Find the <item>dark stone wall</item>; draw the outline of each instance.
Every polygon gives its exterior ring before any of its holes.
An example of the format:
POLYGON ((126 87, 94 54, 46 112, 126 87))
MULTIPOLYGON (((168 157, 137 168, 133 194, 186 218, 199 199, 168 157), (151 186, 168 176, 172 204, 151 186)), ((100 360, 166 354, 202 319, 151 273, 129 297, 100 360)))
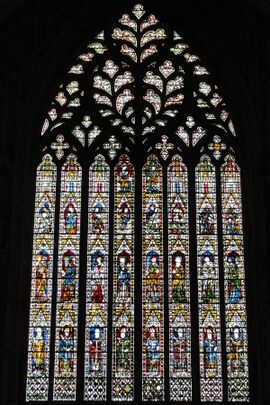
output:
MULTIPOLYGON (((130 6, 127 1, 81 0, 5 0, 0 3, 0 206, 0 255, 1 265, 0 300, 1 318, 0 322, 1 356, 0 376, 1 404, 23 404, 25 393, 27 330, 28 325, 34 196, 34 157, 38 147, 43 116, 55 91, 79 47, 113 20, 119 11, 130 6)), ((247 294, 249 309, 249 332, 251 364, 252 402, 256 404, 270 404, 270 312, 269 277, 270 168, 270 4, 255 0, 182 0, 175 1, 145 0, 144 5, 150 7, 173 25, 195 47, 215 78, 230 107, 240 142, 243 164, 243 196, 246 259, 247 263, 247 294)))

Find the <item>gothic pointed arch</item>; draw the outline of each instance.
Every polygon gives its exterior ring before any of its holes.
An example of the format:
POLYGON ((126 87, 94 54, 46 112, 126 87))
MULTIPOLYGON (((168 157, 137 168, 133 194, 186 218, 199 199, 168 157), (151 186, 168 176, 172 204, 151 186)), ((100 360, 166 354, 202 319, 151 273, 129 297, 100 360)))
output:
POLYGON ((32 276, 26 397, 28 401, 67 400, 76 401, 78 359, 84 359, 84 401, 134 401, 136 390, 140 389, 142 401, 189 401, 193 400, 194 362, 199 362, 200 401, 249 401, 247 325, 241 195, 241 172, 237 154, 238 144, 233 122, 226 102, 206 66, 181 35, 140 3, 118 17, 113 26, 99 32, 74 61, 55 94, 41 128, 41 161, 37 168, 33 247, 32 276), (79 357, 78 334, 85 338, 83 353, 79 357), (87 236, 80 231, 87 220, 87 236), (79 312, 84 315, 84 324, 79 323, 79 312), (137 363, 140 367, 141 379, 136 376, 137 363), (197 313, 191 312, 191 305, 197 305, 197 313), (81 259, 81 254, 87 255, 86 264, 81 259), (199 337, 195 343, 191 338, 192 334, 199 337))

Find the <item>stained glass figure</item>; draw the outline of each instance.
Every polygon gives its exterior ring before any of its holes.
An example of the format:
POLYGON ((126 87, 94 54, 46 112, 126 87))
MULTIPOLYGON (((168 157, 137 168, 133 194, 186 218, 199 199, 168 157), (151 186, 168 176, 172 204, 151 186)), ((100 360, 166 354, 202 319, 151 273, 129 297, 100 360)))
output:
POLYGON ((135 177, 134 168, 127 155, 122 155, 115 167, 114 176, 114 248, 113 301, 113 348, 112 371, 112 400, 129 401, 134 400, 134 205, 135 177))
POLYGON ((221 168, 222 219, 223 227, 223 248, 224 266, 226 330, 226 343, 227 363, 228 385, 228 399, 231 401, 249 401, 248 362, 248 349, 247 326, 244 259, 241 192, 240 167, 236 164, 233 156, 229 155, 225 157, 225 161, 221 168))
POLYGON ((89 196, 88 219, 88 250, 87 273, 86 308, 85 352, 85 379, 84 400, 106 401, 107 374, 107 356, 108 308, 108 260, 109 238, 109 226, 110 170, 108 165, 102 155, 97 155, 89 171, 89 196))
POLYGON ((33 244, 32 269, 32 280, 29 329, 28 352, 27 387, 26 401, 44 401, 48 399, 49 379, 50 349, 51 321, 52 297, 53 264, 54 250, 54 230, 55 210, 56 188, 56 179, 57 171, 50 155, 46 154, 43 158, 41 164, 37 167, 36 184, 35 209, 33 244))
POLYGON ((222 401, 223 393, 221 355, 221 335, 220 312, 219 277, 218 249, 217 228, 216 195, 216 175, 215 168, 210 159, 207 155, 203 155, 196 169, 196 216, 197 238, 197 266, 198 287, 199 319, 199 339, 200 361, 200 392, 202 401, 222 401))
POLYGON ((143 242, 142 253, 142 314, 142 331, 143 347, 142 360, 143 364, 142 375, 142 397, 144 401, 149 401, 164 400, 164 291, 163 268, 163 187, 162 168, 155 155, 150 155, 146 163, 143 168, 142 174, 143 190, 142 199, 143 203, 142 208, 143 215, 142 238, 143 242))
POLYGON ((191 330, 190 307, 190 288, 189 265, 189 230, 188 199, 188 173, 181 157, 175 154, 167 171, 168 186, 167 193, 168 217, 168 269, 169 303, 169 313, 170 327, 169 332, 170 346, 169 355, 170 389, 170 399, 173 401, 186 401, 191 400, 192 396, 191 361, 191 330))
POLYGON ((59 221, 58 265, 57 287, 56 322, 55 345, 55 356, 54 387, 53 396, 54 400, 76 400, 77 356, 78 314, 78 294, 80 239, 81 187, 81 168, 75 155, 71 154, 67 159, 61 170, 60 214, 59 221))

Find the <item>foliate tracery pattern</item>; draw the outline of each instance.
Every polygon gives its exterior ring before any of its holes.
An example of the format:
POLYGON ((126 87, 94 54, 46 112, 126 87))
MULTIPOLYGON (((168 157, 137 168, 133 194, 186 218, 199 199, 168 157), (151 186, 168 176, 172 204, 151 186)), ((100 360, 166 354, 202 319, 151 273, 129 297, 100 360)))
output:
POLYGON ((235 135, 235 130, 224 100, 220 94, 217 86, 212 84, 210 75, 198 56, 194 55, 191 48, 176 31, 171 32, 152 14, 147 13, 142 5, 136 5, 131 14, 123 14, 113 29, 100 32, 96 37, 78 57, 77 63, 69 70, 66 82, 60 86, 43 125, 42 134, 62 130, 74 116, 79 117, 76 111, 82 106, 89 105, 99 112, 98 126, 89 115, 82 114, 72 129, 72 134, 83 145, 91 145, 101 133, 106 120, 115 131, 115 135, 120 133, 132 136, 139 136, 135 133, 138 123, 141 128, 140 133, 147 137, 160 130, 170 122, 173 132, 188 146, 195 146, 210 128, 224 134, 228 133, 235 135), (84 75, 87 75, 87 84, 91 76, 92 96, 84 87, 84 75), (193 105, 188 100, 193 99, 199 114, 195 120, 192 113, 193 105), (141 104, 139 115, 134 105, 141 104), (189 113, 179 114, 184 109, 189 113))

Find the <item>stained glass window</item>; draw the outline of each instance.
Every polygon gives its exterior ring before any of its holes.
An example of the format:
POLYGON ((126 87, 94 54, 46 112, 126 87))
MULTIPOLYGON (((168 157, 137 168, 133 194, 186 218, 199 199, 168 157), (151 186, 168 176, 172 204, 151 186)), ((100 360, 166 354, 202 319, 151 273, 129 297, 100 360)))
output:
POLYGON ((207 67, 181 35, 150 10, 138 3, 133 9, 127 8, 113 25, 100 32, 87 44, 67 71, 48 110, 41 132, 43 141, 37 165, 32 264, 32 275, 27 370, 26 401, 136 401, 249 401, 248 345, 241 177, 238 141, 229 109, 207 67))

